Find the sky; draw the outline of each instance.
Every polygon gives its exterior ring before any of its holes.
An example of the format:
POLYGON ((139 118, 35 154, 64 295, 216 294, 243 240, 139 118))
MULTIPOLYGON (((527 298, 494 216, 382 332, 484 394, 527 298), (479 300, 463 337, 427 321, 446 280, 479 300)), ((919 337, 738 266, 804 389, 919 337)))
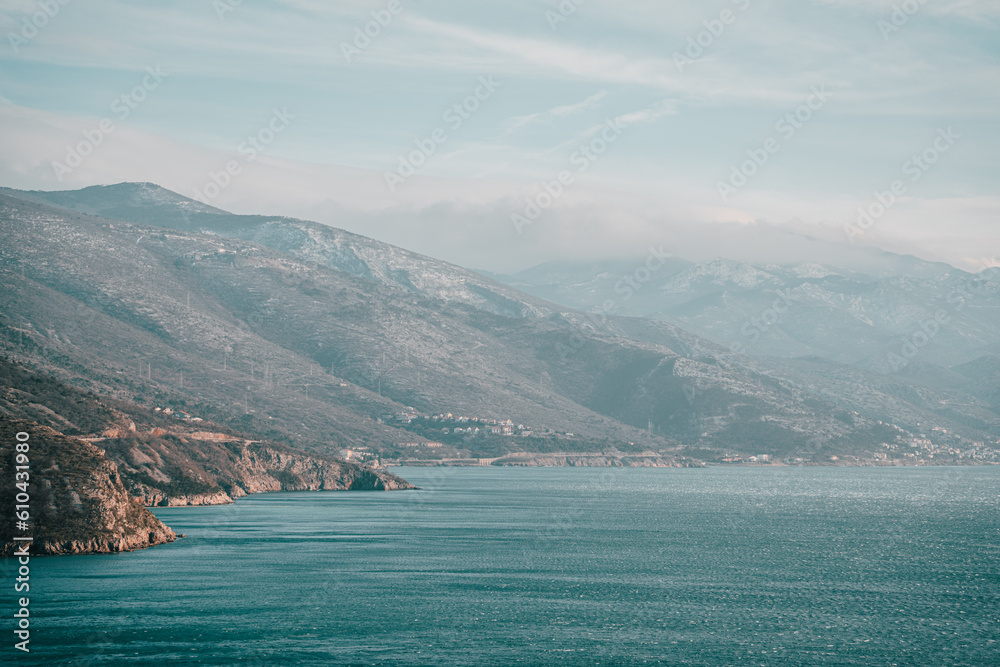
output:
POLYGON ((130 181, 149 181, 234 212, 290 215, 324 222, 472 268, 511 273, 545 261, 643 256, 651 245, 694 259, 723 255, 759 261, 799 261, 804 243, 838 253, 874 246, 978 271, 1000 253, 1000 38, 1000 3, 993 0, 514 0, 471 2, 420 0, 183 0, 142 3, 108 0, 0 0, 0 186, 54 190, 130 181))

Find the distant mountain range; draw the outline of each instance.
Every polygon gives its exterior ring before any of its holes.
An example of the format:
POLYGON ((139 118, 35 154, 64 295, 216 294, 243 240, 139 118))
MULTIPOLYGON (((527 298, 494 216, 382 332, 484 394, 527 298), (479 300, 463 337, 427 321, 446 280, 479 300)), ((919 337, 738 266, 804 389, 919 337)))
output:
MULTIPOLYGON (((733 353, 753 355, 784 374, 807 378, 820 371, 817 392, 861 412, 872 413, 850 398, 856 393, 848 387, 839 388, 833 376, 854 378, 864 386, 913 387, 909 395, 895 387, 891 394, 913 400, 917 393, 943 392, 942 406, 963 402, 997 411, 1000 392, 1000 352, 1000 266, 995 257, 983 258, 983 269, 976 275, 945 265, 879 251, 859 249, 859 260, 852 265, 810 264, 788 265, 756 264, 720 259, 698 263, 672 258, 646 273, 643 261, 549 263, 509 276, 490 276, 531 294, 576 309, 670 322, 727 348, 733 353)), ((978 425, 989 433, 995 433, 994 416, 979 414, 986 420, 978 425)))
POLYGON ((992 442, 1000 432, 996 382, 961 366, 997 351, 993 286, 984 287, 896 374, 881 372, 902 332, 916 333, 961 275, 955 269, 888 256, 886 275, 872 276, 820 267, 758 267, 721 260, 698 265, 671 258, 652 272, 647 264, 552 265, 500 280, 325 225, 280 217, 231 215, 150 184, 122 184, 65 192, 0 191, 0 301, 0 352, 78 387, 146 406, 171 406, 251 434, 330 454, 349 446, 382 451, 425 437, 393 415, 450 413, 504 419, 532 426, 536 436, 462 440, 470 456, 523 451, 655 451, 675 461, 718 458, 733 452, 815 460, 872 454, 936 426, 971 442, 992 442), (756 320, 770 322, 754 337, 743 330, 756 320), (752 356, 774 345, 782 359, 752 356), (953 369, 937 365, 942 355, 954 355, 953 369), (617 283, 632 275, 631 296, 617 283))
POLYGON ((854 267, 813 264, 784 265, 754 264, 723 259, 695 263, 672 257, 649 270, 644 261, 549 263, 509 276, 491 276, 517 289, 564 306, 587 311, 600 310, 669 322, 735 351, 788 358, 814 356, 881 372, 899 371, 912 360, 948 368, 989 356, 1000 356, 1000 265, 995 258, 984 258, 981 274, 970 274, 950 266, 883 252, 859 250, 866 258, 854 267), (924 323, 935 322, 941 312, 943 320, 928 333, 929 341, 923 341, 924 323), (917 354, 903 354, 904 346, 916 338, 917 354))

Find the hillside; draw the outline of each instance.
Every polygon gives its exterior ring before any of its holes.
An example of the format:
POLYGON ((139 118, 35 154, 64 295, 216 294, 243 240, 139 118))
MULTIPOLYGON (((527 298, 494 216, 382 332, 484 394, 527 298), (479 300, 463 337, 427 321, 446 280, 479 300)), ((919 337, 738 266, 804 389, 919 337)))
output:
MULTIPOLYGON (((467 270, 313 222, 258 216, 232 216, 147 184, 125 184, 64 193, 8 193, 0 196, 0 229, 8 240, 0 250, 0 344, 5 353, 57 375, 62 382, 146 406, 168 406, 249 434, 331 454, 347 447, 381 451, 431 435, 393 417, 400 413, 464 415, 530 425, 536 436, 508 438, 476 454, 486 440, 462 438, 463 455, 498 456, 506 452, 543 451, 654 451, 665 457, 686 457, 694 448, 711 458, 731 450, 808 458, 869 453, 886 438, 879 415, 844 413, 848 396, 823 394, 787 374, 664 322, 623 317, 595 317, 547 303, 467 270)), ((900 438, 936 414, 921 405, 912 405, 900 438)), ((982 429, 966 424, 970 437, 982 437, 982 429)), ((878 394, 883 403, 904 399, 878 394)))
POLYGON ((61 433, 99 446, 116 467, 124 488, 146 506, 223 504, 249 494, 270 491, 363 490, 397 490, 414 488, 403 480, 388 473, 274 443, 254 440, 229 428, 206 422, 188 422, 120 400, 106 399, 64 385, 53 378, 0 358, 0 417, 6 421, 31 420, 42 428, 60 429, 61 433))
POLYGON ((447 304, 464 304, 499 315, 514 317, 542 317, 558 311, 553 305, 462 268, 360 235, 312 222, 281 217, 236 215, 205 205, 150 183, 125 183, 111 186, 95 186, 75 191, 49 192, 36 191, 26 192, 0 188, 0 194, 98 217, 189 232, 198 232, 251 242, 381 285, 393 287, 447 304))

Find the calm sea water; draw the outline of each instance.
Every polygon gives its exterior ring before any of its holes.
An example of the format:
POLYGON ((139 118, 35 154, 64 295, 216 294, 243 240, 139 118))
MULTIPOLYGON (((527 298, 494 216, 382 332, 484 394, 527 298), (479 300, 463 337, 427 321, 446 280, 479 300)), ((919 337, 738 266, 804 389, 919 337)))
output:
POLYGON ((259 495, 226 507, 161 509, 156 514, 187 538, 171 545, 124 555, 34 559, 32 572, 33 652, 28 660, 4 647, 8 664, 366 664, 411 665, 486 664, 856 665, 1000 665, 1000 468, 846 469, 476 469, 404 469, 397 471, 426 490, 395 493, 312 493, 259 495))

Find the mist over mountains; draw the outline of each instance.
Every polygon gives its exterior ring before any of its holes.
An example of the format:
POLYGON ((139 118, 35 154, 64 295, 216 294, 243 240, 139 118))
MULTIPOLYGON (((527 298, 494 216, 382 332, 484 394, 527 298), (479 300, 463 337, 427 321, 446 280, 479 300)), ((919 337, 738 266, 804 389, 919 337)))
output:
POLYGON ((864 273, 820 265, 758 266, 723 260, 697 264, 671 257, 654 271, 641 262, 548 265, 500 280, 325 225, 288 218, 229 214, 150 184, 123 184, 63 192, 0 190, 2 312, 0 334, 3 354, 50 373, 68 384, 143 405, 169 405, 241 430, 328 454, 356 446, 388 454, 404 443, 444 439, 470 457, 537 451, 653 451, 670 461, 713 460, 735 452, 811 461, 874 456, 945 430, 940 446, 961 451, 987 450, 1000 433, 997 377, 982 372, 997 353, 997 284, 981 279, 965 300, 898 372, 888 372, 889 355, 951 299, 957 284, 971 277, 952 268, 885 254, 882 273, 864 273), (530 437, 445 437, 396 418, 400 413, 424 417, 448 413, 527 425, 530 437), (620 280, 632 275, 629 298, 620 280))

